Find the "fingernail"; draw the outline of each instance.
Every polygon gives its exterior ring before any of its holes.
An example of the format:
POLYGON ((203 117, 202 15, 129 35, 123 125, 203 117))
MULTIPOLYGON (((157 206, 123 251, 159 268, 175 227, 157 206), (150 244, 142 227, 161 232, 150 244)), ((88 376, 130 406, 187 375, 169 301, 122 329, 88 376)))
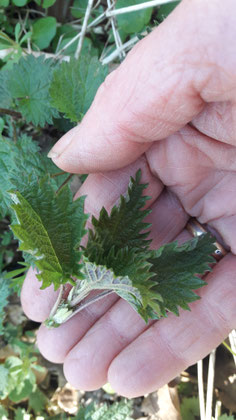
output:
POLYGON ((59 155, 59 153, 54 152, 52 148, 47 155, 47 157, 53 159, 53 158, 57 158, 59 155))
POLYGON ((73 128, 62 137, 52 148, 49 152, 47 156, 49 157, 47 158, 55 159, 59 157, 69 145, 70 144, 77 133, 78 131, 78 126, 77 126, 73 128))

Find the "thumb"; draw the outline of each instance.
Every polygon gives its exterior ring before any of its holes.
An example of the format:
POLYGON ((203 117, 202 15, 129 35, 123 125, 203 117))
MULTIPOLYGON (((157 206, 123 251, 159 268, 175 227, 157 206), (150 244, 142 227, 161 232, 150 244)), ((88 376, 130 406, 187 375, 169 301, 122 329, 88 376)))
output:
POLYGON ((165 21, 149 35, 135 46, 121 65, 109 75, 99 89, 92 105, 80 125, 74 128, 59 140, 49 154, 56 165, 68 172, 82 173, 112 170, 125 166, 134 161, 148 149, 153 141, 162 139, 177 131, 201 112, 207 102, 229 100, 232 93, 232 84, 235 80, 235 59, 232 50, 235 28, 236 5, 234 0, 226 0, 223 5, 220 0, 205 3, 205 0, 184 0, 165 21), (227 56, 232 57, 231 63, 227 56))

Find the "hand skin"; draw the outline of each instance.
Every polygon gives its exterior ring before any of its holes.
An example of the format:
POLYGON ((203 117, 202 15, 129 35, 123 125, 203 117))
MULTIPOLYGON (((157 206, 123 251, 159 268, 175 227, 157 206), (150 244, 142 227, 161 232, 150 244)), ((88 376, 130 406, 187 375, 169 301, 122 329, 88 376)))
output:
MULTIPOLYGON (((71 173, 91 173, 77 194, 87 194, 86 210, 96 215, 104 204, 109 209, 126 189, 129 177, 141 166, 143 181, 149 182, 148 195, 153 196, 150 205, 153 211, 151 215, 153 248, 174 239, 185 240, 190 237, 184 228, 189 217, 193 216, 217 231, 232 251, 214 266, 213 272, 207 275, 208 286, 200 290, 201 300, 191 304, 191 312, 180 311, 180 318, 170 314, 167 318, 147 326, 126 302, 113 296, 91 306, 57 329, 49 330, 41 326, 38 333, 39 349, 45 357, 54 362, 63 363, 66 377, 71 384, 80 389, 91 390, 98 388, 108 381, 119 394, 129 397, 135 397, 153 391, 169 381, 186 368, 205 356, 223 340, 236 325, 236 88, 236 57, 235 50, 236 28, 236 0, 210 0, 184 0, 171 15, 152 33, 136 45, 118 69, 110 74, 99 90, 93 104, 80 125, 68 133, 55 145, 51 154, 56 165, 71 173)), ((29 318, 42 322, 47 316, 57 294, 50 288, 40 292, 40 284, 31 270, 22 289, 22 305, 29 318)))

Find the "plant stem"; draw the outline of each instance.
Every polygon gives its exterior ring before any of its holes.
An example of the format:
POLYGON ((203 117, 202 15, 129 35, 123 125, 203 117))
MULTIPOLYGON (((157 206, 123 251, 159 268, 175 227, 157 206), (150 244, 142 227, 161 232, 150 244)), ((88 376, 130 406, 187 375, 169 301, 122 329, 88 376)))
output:
POLYGON ((60 287, 58 296, 55 303, 54 304, 50 313, 49 317, 52 318, 55 314, 61 301, 61 300, 63 293, 63 285, 60 286, 60 287))
POLYGON ((76 314, 78 313, 90 305, 113 293, 115 292, 111 290, 107 290, 109 291, 105 291, 100 294, 93 297, 80 304, 66 320, 67 321, 71 318, 76 314))
POLYGON ((70 180, 73 176, 75 174, 70 174, 61 185, 57 190, 56 193, 57 195, 58 193, 70 180))
POLYGON ((0 108, 0 114, 4 114, 9 115, 13 117, 20 118, 22 117, 21 113, 16 111, 3 108, 0 108))
POLYGON ((66 172, 62 171, 51 175, 51 178, 53 178, 66 174, 64 173, 66 172))

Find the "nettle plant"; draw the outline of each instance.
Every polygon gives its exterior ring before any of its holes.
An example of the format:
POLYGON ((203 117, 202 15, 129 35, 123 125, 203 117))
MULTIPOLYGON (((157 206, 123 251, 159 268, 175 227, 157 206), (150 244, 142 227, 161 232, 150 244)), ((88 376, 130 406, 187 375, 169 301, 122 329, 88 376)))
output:
MULTIPOLYGON (((58 326, 92 303, 99 300, 112 293, 116 293, 130 304, 145 320, 165 317, 169 311, 179 314, 179 307, 189 310, 189 303, 199 298, 193 291, 206 284, 199 276, 210 270, 209 264, 214 262, 214 238, 207 234, 199 238, 195 238, 180 246, 175 242, 163 246, 157 250, 150 249, 149 230, 151 225, 144 221, 150 210, 144 209, 149 198, 143 194, 147 186, 141 183, 141 171, 137 172, 135 177, 131 178, 126 195, 120 197, 120 204, 113 207, 109 215, 103 207, 98 218, 92 217, 92 227, 86 231, 86 222, 89 216, 83 212, 85 197, 81 197, 74 201, 70 187, 68 174, 60 173, 50 160, 40 153, 36 142, 26 135, 21 135, 15 139, 14 126, 12 127, 14 141, 6 136, 0 139, 0 189, 3 216, 10 211, 12 220, 11 229, 20 243, 19 247, 25 257, 27 266, 34 265, 43 288, 54 285, 55 290, 59 290, 58 298, 46 323, 50 327, 58 326), (84 235, 88 235, 86 247, 81 245, 84 235), (68 294, 68 282, 71 286, 68 294)), ((37 126, 44 126, 51 123, 62 114, 73 122, 80 120, 90 105, 97 89, 107 74, 107 69, 94 57, 89 60, 82 56, 77 60, 71 59, 69 63, 59 63, 41 56, 36 58, 32 55, 24 56, 9 71, 1 70, 0 98, 2 105, 1 112, 37 126)), ((22 283, 24 267, 13 273, 16 277, 14 283, 22 283)))
POLYGON ((42 289, 54 284, 55 290, 60 289, 58 298, 46 323, 47 327, 58 326, 89 305, 114 292, 127 301, 146 321, 166 316, 169 310, 178 315, 178 307, 189 309, 188 303, 199 298, 193 291, 206 284, 197 274, 204 274, 214 260, 211 255, 214 250, 214 240, 209 234, 191 240, 180 246, 175 242, 167 244, 156 250, 150 250, 149 229, 150 225, 143 221, 151 210, 142 210, 149 197, 142 195, 146 186, 140 183, 141 171, 137 171, 135 178, 131 178, 126 196, 121 196, 119 205, 112 208, 110 215, 103 207, 98 220, 92 215, 92 227, 86 231, 86 222, 89 216, 84 213, 84 196, 74 201, 68 184, 55 191, 49 177, 40 178, 33 176, 16 183, 17 187, 8 192, 14 203, 12 207, 16 216, 16 222, 10 226, 20 241, 20 249, 31 256, 38 271, 37 277, 42 283, 42 289), (88 241, 85 247, 81 245, 81 240, 88 232, 88 241), (68 282, 72 286, 68 294, 65 289, 68 282))

